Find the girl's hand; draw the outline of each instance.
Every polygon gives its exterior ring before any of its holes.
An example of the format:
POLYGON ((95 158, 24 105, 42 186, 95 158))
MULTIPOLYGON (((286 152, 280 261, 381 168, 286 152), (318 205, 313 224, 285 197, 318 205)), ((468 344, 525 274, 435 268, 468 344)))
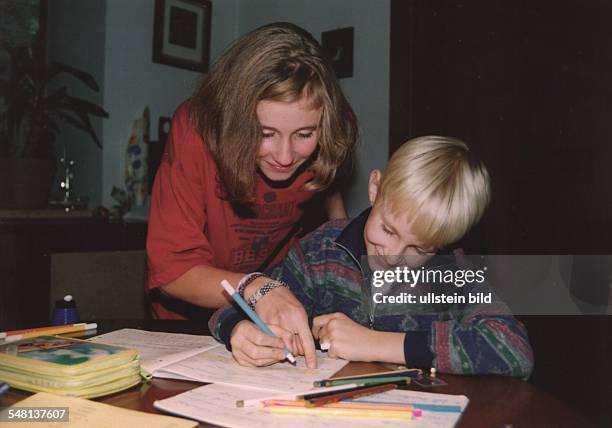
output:
POLYGON ((241 365, 251 367, 267 366, 285 360, 285 355, 283 349, 285 346, 293 353, 297 350, 293 348, 293 334, 275 325, 267 324, 277 337, 274 338, 263 333, 256 325, 249 321, 243 320, 236 325, 232 331, 230 341, 232 349, 232 354, 235 360, 241 365))
POLYGON ((335 358, 340 358, 352 361, 377 361, 377 356, 376 352, 378 344, 376 338, 377 332, 364 327, 350 319, 348 316, 342 313, 333 313, 319 316, 314 318, 312 332, 314 337, 319 339, 322 349, 328 348, 328 356, 335 358))
MULTIPOLYGON (((313 338, 309 327, 308 318, 305 309, 295 296, 289 289, 283 287, 279 287, 272 290, 257 302, 255 306, 255 310, 265 323, 280 326, 293 335, 291 341, 295 348, 296 354, 305 356, 306 364, 308 368, 316 368, 317 364, 316 359, 316 352, 313 338)), ((251 295, 268 281, 272 281, 268 278, 259 278, 246 288, 245 293, 245 298, 251 295)))

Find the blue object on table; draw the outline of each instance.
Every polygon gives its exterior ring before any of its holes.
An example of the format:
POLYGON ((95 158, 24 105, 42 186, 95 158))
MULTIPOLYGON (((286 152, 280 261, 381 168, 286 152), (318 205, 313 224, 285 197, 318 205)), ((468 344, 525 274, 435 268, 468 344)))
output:
POLYGON ((63 325, 79 323, 80 322, 80 318, 76 307, 76 303, 71 295, 66 295, 63 299, 57 300, 51 321, 52 325, 63 325))

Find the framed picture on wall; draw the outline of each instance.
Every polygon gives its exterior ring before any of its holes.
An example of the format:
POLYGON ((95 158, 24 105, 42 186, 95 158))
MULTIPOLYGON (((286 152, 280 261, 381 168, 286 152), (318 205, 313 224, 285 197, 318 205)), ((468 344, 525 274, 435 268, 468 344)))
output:
POLYGON ((211 25, 211 10, 212 6, 210 0, 156 0, 155 5, 153 52, 153 62, 188 69, 194 71, 204 72, 208 70, 209 60, 211 25))

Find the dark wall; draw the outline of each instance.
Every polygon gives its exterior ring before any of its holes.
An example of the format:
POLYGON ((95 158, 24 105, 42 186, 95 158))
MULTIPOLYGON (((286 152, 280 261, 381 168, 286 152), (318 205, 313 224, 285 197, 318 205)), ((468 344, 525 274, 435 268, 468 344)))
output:
POLYGON ((493 178, 493 202, 477 232, 479 245, 489 252, 568 253, 611 253, 612 247, 612 73, 612 3, 605 1, 568 2, 503 0, 445 1, 435 0, 397 1, 392 2, 391 71, 391 151, 408 138, 425 134, 444 134, 462 138, 484 158, 493 178))
MULTIPOLYGON (((463 1, 420 0, 391 0, 390 153, 407 139, 426 134, 449 135, 463 139, 484 159, 492 176, 493 200, 485 217, 461 245, 469 251, 480 254, 612 254, 612 2, 600 0, 574 1, 481 0, 463 1)), ((522 317, 529 330, 536 361, 535 370, 530 381, 589 415, 601 426, 610 426, 612 371, 612 317, 561 316, 557 317, 522 317)))

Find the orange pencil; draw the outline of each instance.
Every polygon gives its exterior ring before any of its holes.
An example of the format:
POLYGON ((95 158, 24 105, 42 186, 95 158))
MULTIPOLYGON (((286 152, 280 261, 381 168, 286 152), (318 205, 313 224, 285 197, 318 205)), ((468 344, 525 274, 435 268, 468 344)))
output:
POLYGON ((3 339, 7 342, 47 335, 54 335, 75 332, 96 329, 98 325, 95 323, 78 323, 74 324, 43 327, 3 332, 0 332, 0 339, 3 339))

